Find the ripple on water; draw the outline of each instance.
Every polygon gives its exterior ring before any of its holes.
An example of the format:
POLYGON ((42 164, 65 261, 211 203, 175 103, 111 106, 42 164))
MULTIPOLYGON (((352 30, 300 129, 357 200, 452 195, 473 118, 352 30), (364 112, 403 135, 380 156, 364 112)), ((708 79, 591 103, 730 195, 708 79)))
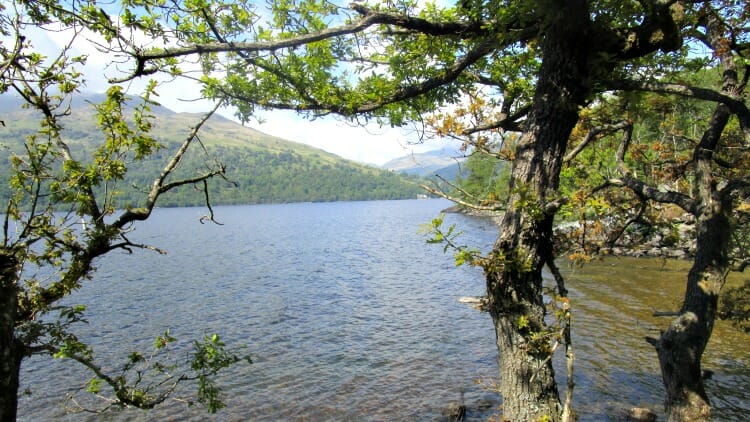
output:
MULTIPOLYGON (((131 235, 132 240, 151 243, 169 251, 167 256, 146 253, 102 259, 96 278, 73 297, 73 302, 90 304, 87 315, 91 323, 80 328, 81 337, 95 344, 98 356, 123 358, 135 344, 148 348, 153 338, 169 327, 185 351, 195 336, 218 331, 229 345, 245 344, 256 364, 233 368, 220 378, 229 404, 213 420, 364 420, 369 421, 438 420, 447 404, 460 401, 462 393, 472 420, 484 420, 497 409, 499 397, 475 380, 491 385, 497 372, 495 334, 488 316, 456 302, 458 297, 482 294, 485 285, 479 269, 456 268, 440 247, 429 246, 416 231, 448 205, 442 201, 387 201, 360 203, 308 204, 216 208, 224 226, 197 224, 202 209, 159 209, 151 220, 131 235)), ((654 351, 642 339, 667 323, 649 316, 653 310, 679 303, 681 270, 641 261, 619 261, 566 270, 573 306, 576 371, 575 405, 582 420, 605 420, 634 405, 661 406, 662 389, 654 351)), ((84 384, 90 376, 68 362, 33 359, 25 364, 22 383, 35 393, 21 399, 20 420, 205 420, 205 412, 174 401, 149 413, 130 411, 104 417, 63 416, 58 400, 66 391, 84 384)), ((748 351, 739 351, 736 344, 748 344, 748 339, 717 323, 717 339, 710 345, 705 364, 716 372, 708 385, 720 419, 731 420, 749 412, 748 351)), ((494 241, 493 227, 482 220, 448 214, 446 224, 457 222, 466 234, 461 241, 487 249, 494 241)), ((564 385, 564 371, 558 370, 560 385, 564 385)), ((565 368, 557 356, 557 368, 565 368)))

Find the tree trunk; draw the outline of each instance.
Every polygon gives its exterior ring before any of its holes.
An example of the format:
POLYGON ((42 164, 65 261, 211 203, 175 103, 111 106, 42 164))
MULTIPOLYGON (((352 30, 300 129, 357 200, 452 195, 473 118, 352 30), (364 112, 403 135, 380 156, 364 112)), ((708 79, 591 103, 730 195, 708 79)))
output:
POLYGON ((15 337, 15 327, 17 307, 17 268, 15 256, 0 250, 0 422, 10 422, 16 420, 20 368, 23 355, 23 347, 15 337))
POLYGON ((704 386, 701 367, 702 355, 711 336, 717 311, 718 297, 723 286, 729 263, 727 252, 730 247, 732 200, 731 196, 718 191, 712 174, 713 156, 730 115, 726 106, 719 104, 694 154, 695 174, 697 248, 693 264, 688 276, 685 296, 680 315, 662 334, 657 346, 657 351, 666 392, 665 408, 669 421, 710 421, 711 408, 704 386))
POLYGON ((716 315, 718 296, 724 283, 727 266, 723 252, 731 228, 725 215, 717 215, 700 223, 696 255, 694 263, 689 273, 685 298, 681 313, 661 336, 657 349, 664 383, 666 390, 665 408, 669 421, 709 421, 711 414, 710 403, 705 391, 701 366, 702 355, 711 336, 716 315))
POLYGON ((500 373, 499 387, 503 400, 504 417, 513 421, 559 420, 561 408, 551 360, 549 338, 539 336, 547 332, 542 286, 542 269, 552 253, 552 231, 554 214, 545 208, 555 198, 563 158, 570 134, 578 119, 578 107, 584 103, 589 90, 587 85, 590 48, 584 45, 587 41, 586 30, 589 19, 585 1, 567 1, 548 18, 546 35, 542 43, 543 58, 531 112, 525 132, 519 141, 511 175, 510 203, 499 229, 500 234, 485 268, 488 298, 488 309, 495 325, 500 373))

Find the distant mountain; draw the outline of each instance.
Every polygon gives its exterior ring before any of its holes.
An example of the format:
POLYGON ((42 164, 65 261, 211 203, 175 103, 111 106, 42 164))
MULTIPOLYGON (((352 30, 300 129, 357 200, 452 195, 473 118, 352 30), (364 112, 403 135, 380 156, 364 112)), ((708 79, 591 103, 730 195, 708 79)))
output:
MULTIPOLYGON (((414 198, 423 191, 418 186, 418 178, 391 172, 351 161, 307 145, 278 138, 244 126, 215 114, 202 128, 200 140, 208 153, 208 159, 201 146, 196 143, 182 160, 180 177, 204 167, 207 160, 222 162, 226 165, 228 179, 233 183, 216 179, 211 182, 211 199, 213 204, 245 204, 256 203, 391 199, 414 198)), ((127 179, 117 188, 122 191, 121 205, 136 205, 141 193, 159 173, 168 159, 202 115, 191 113, 177 113, 161 106, 154 106, 151 113, 156 118, 152 134, 165 146, 147 160, 130 164, 127 179)), ((91 151, 101 143, 101 134, 96 127, 94 111, 89 102, 98 103, 104 98, 99 95, 77 100, 71 105, 71 115, 62 118, 63 134, 77 159, 84 161, 91 151)), ((31 110, 21 108, 19 100, 3 95, 0 99, 0 118, 6 125, 0 129, 0 168, 7 169, 8 155, 21 151, 23 139, 38 129, 38 116, 31 110)), ((203 194, 187 187, 163 197, 162 206, 201 205, 203 194)), ((2 169, 0 179, 0 199, 3 203, 8 196, 7 172, 2 169)))
POLYGON ((415 175, 421 177, 430 177, 436 175, 451 181, 455 180, 461 169, 461 164, 466 160, 458 151, 445 148, 422 153, 415 153, 402 157, 394 159, 380 166, 387 170, 410 175, 415 175))

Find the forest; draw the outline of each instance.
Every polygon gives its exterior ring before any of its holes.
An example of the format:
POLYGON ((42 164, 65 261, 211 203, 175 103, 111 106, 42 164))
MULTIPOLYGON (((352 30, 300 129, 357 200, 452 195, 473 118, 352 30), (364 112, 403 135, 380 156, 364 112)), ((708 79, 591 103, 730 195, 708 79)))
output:
MULTIPOLYGON (((418 185, 424 182, 421 178, 407 176, 341 160, 333 161, 307 154, 302 155, 291 150, 284 152, 247 148, 239 146, 216 146, 208 147, 209 156, 227 167, 227 180, 215 180, 208 183, 212 203, 216 205, 367 200, 413 199, 424 192, 418 185)), ((159 173, 164 158, 173 154, 180 145, 176 143, 163 143, 163 147, 149 159, 136 163, 129 167, 128 175, 119 186, 116 204, 118 208, 143 206, 142 193, 159 173)), ((186 186, 169 193, 159 202, 162 207, 185 206, 200 206, 204 200, 203 192, 186 186)), ((193 171, 203 167, 204 154, 187 154, 183 160, 184 171, 193 171)), ((9 184, 5 181, 0 187, 0 198, 7 201, 9 194, 9 184)), ((10 150, 0 151, 0 160, 9 161, 10 150)), ((86 148, 73 149, 78 154, 87 155, 86 148)))
MULTIPOLYGON (((205 168, 205 161, 221 163, 226 167, 226 179, 209 181, 212 204, 219 205, 366 200, 412 199, 425 192, 419 186, 424 180, 394 173, 342 159, 326 152, 305 145, 274 138, 259 132, 244 128, 230 120, 217 116, 208 123, 209 127, 201 140, 207 147, 201 152, 188 151, 183 157, 183 163, 175 173, 177 178, 205 168)), ((194 115, 178 114, 159 106, 154 106, 152 111, 158 131, 159 148, 149 157, 129 163, 125 179, 107 188, 117 190, 116 208, 144 206, 142 192, 148 189, 152 180, 160 174, 164 160, 177 151, 194 115)), ((97 142, 97 131, 92 103, 101 100, 102 96, 86 95, 77 99, 71 111, 76 123, 64 131, 75 157, 91 157, 97 142)), ((7 127, 0 142, 0 161, 9 162, 11 155, 22 152, 24 138, 32 134, 36 124, 33 114, 23 110, 19 101, 5 98, 0 107, 5 116, 13 119, 13 127, 7 127)), ((182 187, 164 195, 160 203, 162 207, 183 206, 200 206, 204 201, 204 193, 189 187, 182 187)), ((5 181, 0 186, 0 200, 7 203, 11 190, 10 185, 5 181)), ((11 173, 6 173, 1 176, 6 181, 11 173)))

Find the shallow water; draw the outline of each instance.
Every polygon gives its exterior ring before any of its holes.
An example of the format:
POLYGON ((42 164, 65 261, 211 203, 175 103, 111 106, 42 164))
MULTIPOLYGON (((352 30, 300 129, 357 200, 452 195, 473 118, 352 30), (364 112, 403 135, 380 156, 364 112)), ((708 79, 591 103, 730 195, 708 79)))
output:
MULTIPOLYGON (((481 295, 484 288, 481 270, 456 266, 440 247, 425 244, 425 237, 416 231, 450 204, 444 201, 424 200, 219 207, 214 211, 224 225, 198 224, 201 208, 162 209, 130 236, 133 241, 153 244, 170 252, 166 256, 145 252, 111 255, 100 261, 95 278, 73 297, 71 303, 87 303, 89 324, 80 327, 81 337, 94 346, 98 357, 119 362, 138 345, 145 350, 167 327, 179 340, 177 352, 203 333, 219 332, 229 345, 245 344, 256 363, 237 366, 222 378, 229 405, 215 416, 214 420, 440 420, 444 409, 463 395, 471 420, 485 420, 496 410, 501 398, 487 388, 497 372, 494 332, 488 316, 456 301, 461 296, 481 295)), ((577 355, 575 405, 582 420, 618 420, 623 409, 637 404, 659 409, 663 394, 655 353, 642 337, 655 334, 670 321, 651 317, 652 310, 678 305, 685 272, 684 264, 639 260, 610 260, 580 268, 566 268, 574 313, 574 347, 577 355)), ((90 376, 70 362, 31 359, 23 367, 22 384, 32 394, 21 399, 19 420, 203 420, 206 413, 174 401, 150 412, 132 410, 106 415, 66 414, 60 398, 85 386, 90 376)), ((747 336, 719 323, 704 365, 716 373, 708 383, 719 420, 738 420, 750 410, 750 355, 747 336)), ((464 229, 463 242, 488 250, 496 234, 490 222, 450 213, 445 220, 464 229)), ((564 374, 557 369, 562 386, 564 374)))
MULTIPOLYGON (((664 391, 655 350, 645 341, 645 337, 658 337, 660 331, 666 328, 672 317, 653 317, 654 311, 677 311, 681 304, 689 263, 656 259, 626 258, 610 258, 582 267, 565 269, 573 308, 573 342, 577 353, 575 401, 583 420, 601 420, 600 414, 615 419, 622 409, 634 406, 648 407, 658 412, 662 410, 664 391)), ((714 419, 720 421, 745 420, 750 408, 750 336, 739 331, 724 321, 717 321, 703 360, 703 368, 714 372, 712 378, 706 381, 706 387, 714 409, 714 419)))

